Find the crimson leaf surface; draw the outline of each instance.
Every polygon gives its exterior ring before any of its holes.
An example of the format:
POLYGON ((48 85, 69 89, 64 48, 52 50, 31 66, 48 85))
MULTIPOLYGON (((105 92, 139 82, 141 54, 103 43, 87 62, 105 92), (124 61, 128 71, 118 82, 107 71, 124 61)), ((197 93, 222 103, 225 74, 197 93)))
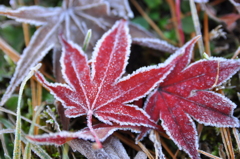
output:
MULTIPOLYGON (((154 121, 156 122, 160 119, 162 121, 162 125, 166 132, 177 145, 181 149, 188 153, 191 157, 196 159, 200 157, 197 151, 198 147, 198 142, 197 133, 193 119, 200 123, 208 126, 225 127, 239 127, 239 122, 237 118, 233 116, 233 111, 236 106, 235 104, 223 95, 210 91, 215 87, 220 85, 225 82, 240 69, 240 60, 229 60, 222 58, 214 58, 212 57, 208 59, 198 61, 189 65, 192 52, 192 46, 196 40, 195 38, 180 49, 178 51, 184 52, 183 56, 179 59, 174 68, 171 72, 154 92, 150 94, 144 108, 154 121)), ((139 137, 140 138, 150 129, 144 128, 139 137)))

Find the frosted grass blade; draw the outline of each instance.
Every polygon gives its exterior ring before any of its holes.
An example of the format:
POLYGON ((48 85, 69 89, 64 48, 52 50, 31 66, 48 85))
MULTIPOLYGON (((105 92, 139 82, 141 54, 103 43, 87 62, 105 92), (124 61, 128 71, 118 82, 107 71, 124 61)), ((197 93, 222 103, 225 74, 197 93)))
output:
POLYGON ((25 86, 27 81, 33 76, 35 69, 36 71, 39 67, 40 69, 41 64, 38 64, 37 66, 33 68, 30 72, 24 79, 20 87, 18 103, 17 108, 17 119, 16 124, 15 139, 14 144, 13 159, 17 159, 21 158, 21 116, 20 107, 22 95, 24 87, 25 86))

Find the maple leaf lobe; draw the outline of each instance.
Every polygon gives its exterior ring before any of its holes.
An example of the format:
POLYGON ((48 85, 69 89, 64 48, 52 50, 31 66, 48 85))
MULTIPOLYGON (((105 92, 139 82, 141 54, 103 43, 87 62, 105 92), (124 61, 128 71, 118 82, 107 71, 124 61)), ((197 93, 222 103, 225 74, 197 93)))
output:
MULTIPOLYGON (((40 135, 36 135, 34 136, 30 135, 26 136, 27 139, 35 143, 42 144, 49 144, 49 143, 59 146, 73 139, 83 139, 93 141, 95 140, 94 137, 88 127, 81 130, 76 132, 74 132, 62 131, 57 133, 53 133, 40 135)), ((119 130, 129 130, 136 133, 139 132, 140 132, 140 127, 136 126, 122 125, 121 126, 116 124, 112 125, 109 125, 102 123, 94 125, 93 126, 93 127, 96 132, 97 133, 100 140, 101 141, 103 141, 113 133, 114 131, 119 130)))
POLYGON ((72 135, 68 132, 64 131, 62 131, 61 134, 47 134, 41 135, 29 136, 31 135, 26 136, 27 139, 32 142, 34 143, 38 142, 36 143, 43 145, 47 145, 51 143, 54 143, 54 145, 59 146, 77 137, 69 137, 72 135))

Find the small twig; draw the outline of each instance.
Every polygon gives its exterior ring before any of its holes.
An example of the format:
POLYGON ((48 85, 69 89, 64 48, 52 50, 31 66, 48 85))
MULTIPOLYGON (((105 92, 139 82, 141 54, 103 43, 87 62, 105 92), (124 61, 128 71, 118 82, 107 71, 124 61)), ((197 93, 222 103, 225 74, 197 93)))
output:
POLYGON ((233 59, 237 58, 237 57, 240 53, 240 47, 238 47, 238 48, 235 52, 232 58, 233 59))
POLYGON ((209 57, 211 56, 211 53, 209 41, 209 31, 208 24, 209 26, 208 20, 208 16, 206 12, 204 14, 204 38, 205 46, 205 50, 209 57))
POLYGON ((240 154, 240 139, 238 131, 236 128, 233 128, 233 133, 236 140, 237 146, 239 152, 240 154))
POLYGON ((175 153, 174 158, 176 158, 180 150, 178 148, 177 151, 175 153))
POLYGON ((143 152, 147 155, 149 159, 154 159, 154 157, 152 155, 144 145, 140 142, 138 142, 139 147, 141 148, 143 152))
MULTIPOLYGON (((200 25, 198 16, 196 7, 194 1, 195 0, 190 0, 190 6, 192 14, 193 21, 196 33, 196 35, 202 35, 201 32, 201 27, 200 25)), ((204 51, 204 47, 202 39, 199 39, 198 42, 199 49, 201 57, 203 56, 204 51)))
POLYGON ((130 147, 137 151, 141 151, 141 148, 137 145, 131 140, 128 139, 124 136, 117 132, 115 132, 112 134, 124 143, 130 147))
MULTIPOLYGON (((225 149, 227 153, 227 155, 229 159, 233 159, 235 158, 234 155, 234 151, 231 140, 231 136, 230 133, 229 128, 220 128, 221 134, 225 149)), ((223 96, 224 94, 224 93, 221 89, 220 92, 223 96)))
MULTIPOLYGON (((28 46, 28 45, 30 41, 29 26, 27 23, 22 23, 23 30, 24 36, 25 45, 28 46)), ((22 0, 18 0, 18 2, 20 6, 24 6, 24 1, 22 0)))
POLYGON ((222 159, 222 158, 215 156, 204 151, 200 150, 198 150, 198 152, 207 156, 214 159, 222 159))
POLYGON ((170 139, 170 137, 166 134, 162 132, 158 131, 159 135, 167 139, 170 139))
MULTIPOLYGON (((35 109, 37 105, 38 107, 41 103, 42 93, 42 85, 38 82, 36 82, 34 78, 31 78, 31 83, 32 99, 32 104, 33 110, 35 109)), ((34 134, 37 135, 39 130, 39 128, 35 126, 34 129, 34 134)), ((40 120, 40 116, 38 116, 36 120, 36 123, 39 124, 40 120)), ((35 116, 35 112, 33 111, 33 116, 34 114, 35 116)))
POLYGON ((6 54, 11 58, 11 60, 15 62, 16 63, 20 58, 20 56, 18 52, 16 51, 8 44, 0 37, 0 47, 4 52, 6 54))
POLYGON ((229 156, 229 153, 228 148, 226 143, 225 134, 224 128, 220 128, 221 134, 221 135, 223 142, 226 152, 227 156, 229 156))
POLYGON ((176 159, 175 155, 174 155, 170 149, 164 141, 165 140, 160 139, 161 141, 162 146, 168 153, 171 157, 172 159, 176 159))
POLYGON ((131 0, 132 3, 143 17, 150 25, 158 34, 163 40, 165 40, 170 43, 174 45, 175 43, 172 41, 166 38, 163 33, 159 28, 152 20, 144 11, 141 7, 136 1, 137 0, 131 0))
POLYGON ((177 24, 178 24, 177 27, 178 32, 179 36, 179 40, 181 47, 184 43, 184 41, 185 39, 182 27, 181 16, 180 3, 181 5, 180 0, 175 0, 176 2, 176 10, 177 24))
POLYGON ((230 132, 230 128, 225 128, 227 137, 227 143, 230 155, 231 158, 234 159, 235 159, 234 151, 233 146, 231 140, 232 142, 230 132))
MULTIPOLYGON (((47 78, 54 82, 56 82, 56 79, 55 79, 49 74, 44 71, 41 71, 42 74, 47 78)), ((37 81, 37 80, 36 79, 36 81, 37 81)))
POLYGON ((171 19, 173 23, 175 30, 176 33, 179 40, 180 42, 180 36, 178 30, 178 26, 177 19, 176 15, 177 15, 175 8, 176 8, 173 0, 167 0, 168 6, 169 4, 172 19, 171 19))
POLYGON ((25 45, 28 46, 28 45, 30 41, 29 27, 29 25, 25 23, 22 24, 24 36, 25 45))

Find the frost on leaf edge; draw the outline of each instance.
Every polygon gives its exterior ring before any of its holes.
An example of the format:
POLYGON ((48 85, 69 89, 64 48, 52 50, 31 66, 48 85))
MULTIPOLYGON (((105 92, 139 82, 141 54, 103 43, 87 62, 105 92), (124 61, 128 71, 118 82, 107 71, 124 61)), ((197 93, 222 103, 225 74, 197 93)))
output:
MULTIPOLYGON (((38 75, 42 77, 41 78, 46 82, 44 83, 49 83, 47 84, 53 87, 61 86, 66 88, 67 89, 71 90, 69 91, 74 91, 69 85, 60 83, 52 83, 48 82, 42 74, 38 72, 38 75)), ((56 100, 60 101, 62 103, 63 107, 68 109, 75 108, 74 106, 67 106, 63 100, 61 99, 51 91, 50 90, 50 94, 52 94, 56 100)), ((38 77, 36 77, 40 83, 41 83, 47 88, 49 87, 47 86, 40 81, 38 77)), ((80 114, 76 116, 74 116, 75 118, 83 115, 86 115, 86 113, 82 113, 84 114, 80 114)), ((86 110, 85 107, 82 107, 82 108, 86 110)), ((72 116, 71 118, 73 118, 72 116)))
MULTIPOLYGON (((89 135, 84 134, 90 130, 85 130, 88 129, 89 128, 85 128, 81 130, 76 132, 63 131, 55 133, 52 133, 40 135, 29 135, 29 139, 27 136, 27 139, 31 142, 35 144, 42 145, 51 145, 60 146, 63 144, 57 144, 53 142, 46 142, 48 141, 42 142, 34 141, 34 138, 47 138, 51 137, 60 136, 65 138, 80 139, 88 140, 94 142, 95 140, 93 136, 92 136, 90 132, 89 135), (30 138, 33 138, 33 140, 31 139, 30 138), (87 131, 85 132, 83 131, 87 131)), ((141 131, 136 129, 131 128, 127 128, 119 126, 119 127, 112 128, 111 130, 107 132, 106 136, 103 136, 105 137, 98 139, 102 142, 104 141, 111 135, 116 131, 119 130, 129 131, 129 130, 134 133, 138 133, 141 131)), ((102 129, 106 129, 103 127, 99 127, 101 128, 94 128, 95 130, 102 129)))
POLYGON ((109 30, 102 35, 102 36, 97 42, 94 48, 94 51, 92 52, 91 65, 92 70, 91 73, 91 79, 93 79, 95 75, 96 70, 95 69, 95 64, 99 51, 99 49, 105 39, 112 31, 118 27, 119 23, 121 23, 123 21, 125 22, 124 27, 125 32, 127 36, 127 40, 128 46, 126 51, 124 66, 121 74, 116 80, 116 81, 121 78, 122 74, 123 75, 125 71, 125 69, 128 63, 128 59, 130 55, 130 49, 132 41, 129 32, 128 22, 125 20, 118 20, 109 30))
POLYGON ((182 72, 183 72, 188 69, 197 64, 205 61, 214 61, 225 62, 229 62, 227 61, 234 63, 239 63, 239 68, 232 72, 229 76, 229 77, 224 80, 215 86, 219 86, 224 83, 228 80, 235 74, 240 70, 240 59, 234 60, 236 59, 228 59, 221 57, 210 57, 207 59, 202 59, 190 64, 181 71, 182 72))
MULTIPOLYGON (((179 149, 180 150, 184 150, 192 159, 193 157, 189 152, 189 151, 180 145, 177 140, 174 139, 169 130, 165 125, 163 119, 162 121, 160 116, 161 124, 163 128, 166 132, 167 134, 171 139, 177 146, 179 149)), ((185 113, 185 114, 188 118, 190 123, 191 123, 191 125, 194 130, 194 134, 193 134, 195 138, 195 143, 194 141, 196 149, 197 150, 199 146, 198 141, 198 134, 196 128, 196 126, 194 122, 189 114, 185 113)), ((199 153, 198 152, 198 157, 200 157, 199 153)))
MULTIPOLYGON (((62 56, 61 54, 60 61, 61 71, 63 78, 67 84, 71 87, 71 90, 76 91, 74 86, 72 84, 69 79, 65 73, 66 69, 66 67, 64 63, 64 60, 66 56, 66 50, 67 52, 64 42, 62 42, 62 40, 60 40, 62 45, 62 56)), ((77 54, 78 53, 84 57, 86 61, 86 63, 88 63, 87 59, 87 55, 86 54, 82 49, 82 47, 73 42, 74 41, 69 40, 67 41, 66 41, 71 47, 77 50, 77 54)), ((62 39, 64 40, 66 39, 62 39)))
MULTIPOLYGON (((205 122, 198 119, 194 117, 189 114, 189 116, 199 123, 204 125, 206 126, 221 127, 228 128, 232 127, 231 128, 235 127, 239 128, 240 126, 240 122, 237 117, 235 117, 233 116, 234 110, 237 106, 237 105, 225 96, 219 93, 213 92, 214 91, 209 91, 201 90, 203 91, 211 93, 221 98, 226 101, 232 106, 231 109, 230 114, 229 118, 230 117, 234 120, 235 124, 236 125, 224 125, 212 123, 205 122)), ((188 114, 187 112, 186 114, 188 114)))
MULTIPOLYGON (((106 120, 101 117, 98 115, 96 114, 98 113, 94 113, 94 116, 98 118, 98 119, 104 123, 109 124, 107 125, 112 125, 114 124, 110 121, 114 121, 113 122, 118 124, 122 126, 124 125, 137 126, 142 126, 152 128, 156 128, 148 124, 144 124, 140 123, 142 124, 134 123, 134 124, 131 122, 122 122, 118 120, 113 119, 111 118, 110 120, 106 120)), ((149 114, 146 113, 143 109, 138 107, 139 106, 128 104, 123 103, 123 105, 125 105, 136 109, 137 110, 138 110, 148 118, 149 120, 150 121, 154 123, 156 123, 150 118, 149 114)), ((98 110, 97 108, 96 111, 98 110)))
MULTIPOLYGON (((8 12, 16 14, 20 13, 22 11, 31 11, 33 9, 38 9, 36 10, 40 9, 41 10, 46 9, 48 11, 52 10, 56 10, 60 11, 62 9, 59 7, 48 7, 48 8, 40 6, 35 6, 27 7, 29 6, 24 6, 22 7, 21 7, 15 10, 12 10, 6 7, 2 7, 7 11, 0 11, 3 12, 8 13, 8 12)), ((5 15, 9 18, 14 19, 18 22, 25 23, 30 23, 30 24, 38 26, 39 25, 46 25, 47 23, 48 22, 34 20, 26 19, 18 17, 5 14, 2 15, 5 15)), ((2 9, 1 7, 0 9, 2 9)))

